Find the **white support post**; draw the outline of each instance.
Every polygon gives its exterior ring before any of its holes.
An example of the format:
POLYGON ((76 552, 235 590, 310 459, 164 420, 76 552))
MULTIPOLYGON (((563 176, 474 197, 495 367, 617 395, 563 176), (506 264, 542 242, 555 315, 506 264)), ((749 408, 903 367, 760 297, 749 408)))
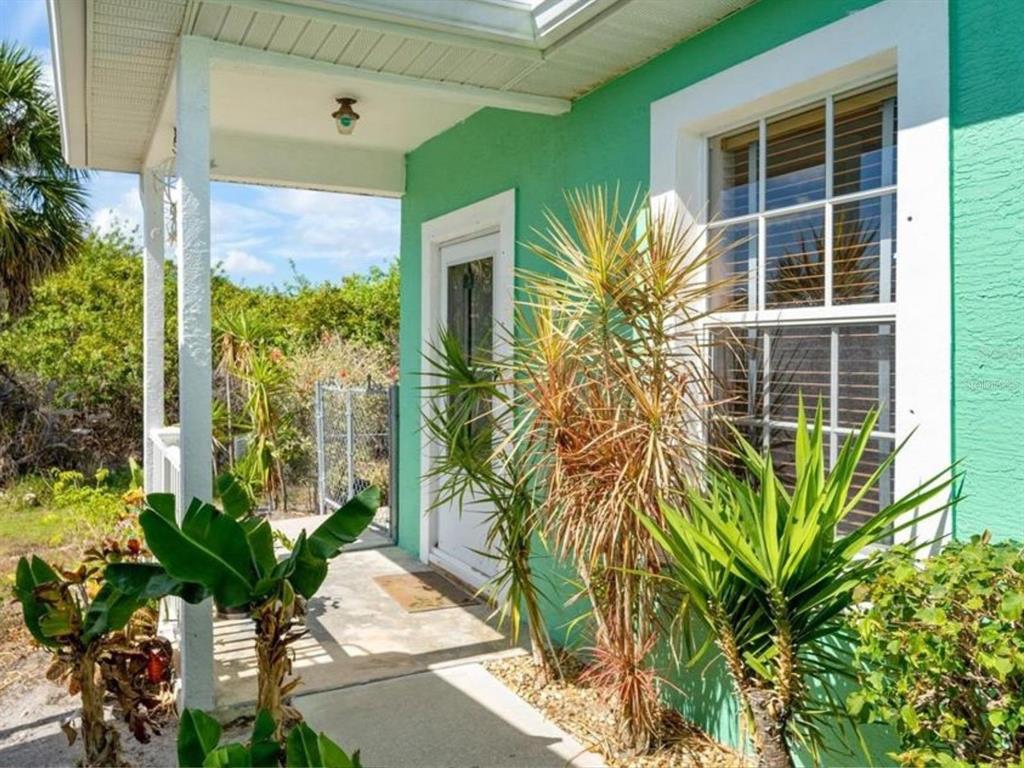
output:
POLYGON ((144 486, 146 492, 164 491, 156 486, 156 455, 151 435, 153 430, 164 427, 164 230, 162 181, 152 169, 143 168, 140 174, 140 191, 143 213, 144 246, 143 305, 143 451, 144 486))
MULTIPOLYGON (((177 65, 176 159, 178 183, 177 237, 177 260, 180 448, 181 464, 178 512, 180 516, 192 498, 212 499, 212 377, 210 269, 210 75, 208 42, 199 38, 182 38, 177 65)), ((211 710, 214 703, 213 635, 211 605, 209 601, 197 606, 184 605, 181 620, 181 671, 184 706, 211 710)))

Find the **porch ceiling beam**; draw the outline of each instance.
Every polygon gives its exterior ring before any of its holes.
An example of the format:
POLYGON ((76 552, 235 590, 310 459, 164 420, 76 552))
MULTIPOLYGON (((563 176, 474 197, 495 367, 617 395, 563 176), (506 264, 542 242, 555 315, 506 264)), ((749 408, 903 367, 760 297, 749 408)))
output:
MULTIPOLYGON (((302 73, 358 80, 368 83, 407 88, 448 101, 484 107, 491 107, 549 115, 563 114, 571 109, 571 101, 566 99, 513 92, 455 83, 436 81, 324 62, 287 54, 248 48, 223 42, 209 41, 211 57, 217 67, 235 67, 251 73, 255 69, 282 69, 302 73)), ((184 37, 183 41, 196 38, 184 37)))
POLYGON ((404 192, 404 153, 396 150, 342 147, 275 137, 265 137, 218 130, 211 138, 212 177, 217 180, 392 197, 400 197, 404 192))
MULTIPOLYGON (((376 15, 366 15, 350 6, 302 4, 290 2, 286 3, 275 0, 202 0, 206 4, 240 7, 257 12, 289 16, 364 29, 387 34, 392 34, 444 44, 484 50, 539 62, 544 59, 544 54, 534 39, 523 39, 519 42, 508 42, 490 37, 483 31, 452 32, 439 28, 428 21, 411 19, 407 22, 396 21, 376 15)), ((193 26, 189 25, 184 28, 193 33, 193 26)))

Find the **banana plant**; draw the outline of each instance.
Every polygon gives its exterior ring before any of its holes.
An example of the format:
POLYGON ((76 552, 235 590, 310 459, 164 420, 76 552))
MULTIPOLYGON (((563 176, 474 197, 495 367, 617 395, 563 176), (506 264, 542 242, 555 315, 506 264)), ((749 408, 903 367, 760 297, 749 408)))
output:
MULTIPOLYGON (((104 720, 103 703, 106 687, 102 672, 113 634, 123 629, 149 598, 143 593, 126 593, 108 582, 98 586, 99 567, 84 564, 74 571, 58 570, 37 556, 21 557, 16 568, 14 590, 16 599, 21 603, 25 625, 31 634, 54 658, 46 677, 55 680, 66 680, 70 694, 81 694, 81 720, 78 729, 66 723, 64 729, 72 741, 80 733, 85 754, 85 766, 120 765, 118 732, 104 720)), ((202 599, 203 590, 192 585, 165 583, 161 587, 166 594, 176 594, 191 599, 202 599)))
POLYGON ((245 611, 255 624, 255 646, 258 665, 257 708, 269 712, 275 723, 275 733, 280 741, 285 724, 301 720, 300 714, 285 701, 300 679, 285 682, 291 671, 290 646, 305 634, 305 604, 319 589, 327 575, 328 561, 339 554, 344 546, 355 541, 371 521, 380 503, 380 490, 371 486, 330 515, 311 535, 302 530, 288 555, 279 560, 275 554, 273 532, 268 521, 245 512, 246 496, 219 489, 224 509, 193 499, 179 524, 176 518, 173 494, 150 494, 139 517, 147 546, 159 562, 117 564, 107 567, 106 581, 127 595, 153 599, 175 591, 192 603, 209 595, 220 610, 245 611))
POLYGON ((281 765, 287 768, 361 768, 358 751, 350 756, 324 734, 317 734, 305 724, 299 723, 288 732, 284 740, 284 748, 275 736, 275 721, 269 711, 261 710, 255 720, 251 739, 248 744, 234 743, 219 745, 222 727, 216 720, 202 711, 186 709, 181 716, 177 740, 177 751, 179 766, 186 768, 201 766, 213 768, 276 768, 281 765))
MULTIPOLYGON (((771 458, 734 432, 746 472, 740 475, 722 467, 711 470, 707 489, 687 492, 687 509, 663 505, 661 523, 641 513, 641 520, 665 551, 670 567, 662 577, 679 590, 686 611, 700 618, 710 629, 708 643, 690 655, 696 665, 713 641, 719 648, 754 738, 759 768, 792 768, 794 745, 806 747, 818 765, 827 727, 839 732, 846 709, 834 685, 837 679, 852 677, 849 660, 837 647, 837 641, 851 635, 844 613, 855 601, 855 590, 875 578, 879 560, 864 556, 865 550, 949 507, 956 474, 948 467, 892 503, 882 507, 860 526, 843 533, 841 525, 889 471, 902 444, 857 483, 858 473, 879 414, 870 411, 859 429, 848 436, 830 469, 825 470, 825 432, 820 401, 811 426, 800 402, 795 444, 795 482, 790 489, 778 478, 771 458)), ((679 625, 689 625, 684 614, 679 625)))

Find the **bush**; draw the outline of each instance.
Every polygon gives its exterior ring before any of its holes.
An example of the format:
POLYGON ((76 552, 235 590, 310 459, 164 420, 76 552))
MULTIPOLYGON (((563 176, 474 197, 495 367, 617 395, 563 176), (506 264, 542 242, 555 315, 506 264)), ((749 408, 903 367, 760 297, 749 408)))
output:
POLYGON ((987 534, 965 543, 955 542, 921 565, 907 549, 896 548, 880 556, 884 563, 862 597, 870 604, 854 621, 860 642, 856 653, 861 689, 849 697, 850 711, 868 721, 894 724, 904 751, 894 756, 907 766, 1019 765, 1024 751, 1024 557, 1020 543, 991 543, 987 534))
MULTIPOLYGON (((128 455, 141 453, 142 413, 142 259, 131 235, 115 231, 106 235, 90 234, 75 261, 37 286, 30 311, 0 329, 0 484, 21 475, 54 466, 92 473, 98 466, 118 464, 128 455)), ((288 355, 305 353, 333 334, 393 355, 397 344, 398 308, 398 271, 394 264, 387 270, 373 269, 369 274, 348 276, 335 283, 313 284, 300 279, 281 290, 236 286, 222 274, 214 274, 211 283, 214 320, 243 311, 271 328, 267 343, 288 355)), ((168 262, 165 272, 165 359, 167 423, 176 422, 177 401, 176 294, 174 266, 168 262)))

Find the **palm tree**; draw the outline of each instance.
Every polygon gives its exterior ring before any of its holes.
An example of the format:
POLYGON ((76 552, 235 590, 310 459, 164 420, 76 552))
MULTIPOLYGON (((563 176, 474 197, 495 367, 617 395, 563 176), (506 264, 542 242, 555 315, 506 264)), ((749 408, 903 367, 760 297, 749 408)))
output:
POLYGON ((43 81, 40 62, 22 47, 0 42, 0 309, 15 318, 28 308, 33 284, 64 265, 75 256, 82 241, 86 213, 85 174, 66 165, 62 157, 60 134, 56 109, 52 96, 43 81))

